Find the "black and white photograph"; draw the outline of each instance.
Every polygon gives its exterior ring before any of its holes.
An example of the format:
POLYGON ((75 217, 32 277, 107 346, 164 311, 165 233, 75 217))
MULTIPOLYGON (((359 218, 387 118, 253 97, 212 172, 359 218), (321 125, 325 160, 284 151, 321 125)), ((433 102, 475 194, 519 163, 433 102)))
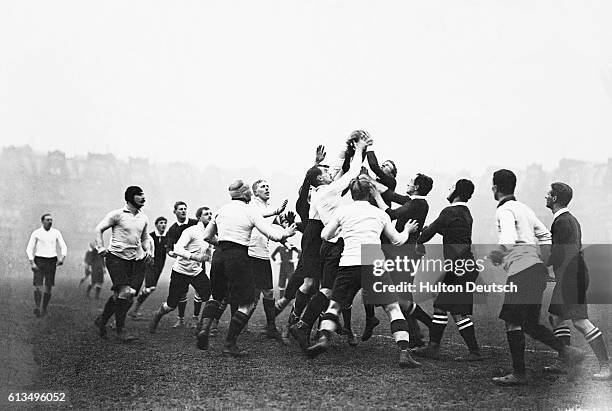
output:
POLYGON ((612 410, 612 2, 605 0, 225 0, 108 0, 0 0, 0 409, 153 410, 363 410, 396 409, 612 410))

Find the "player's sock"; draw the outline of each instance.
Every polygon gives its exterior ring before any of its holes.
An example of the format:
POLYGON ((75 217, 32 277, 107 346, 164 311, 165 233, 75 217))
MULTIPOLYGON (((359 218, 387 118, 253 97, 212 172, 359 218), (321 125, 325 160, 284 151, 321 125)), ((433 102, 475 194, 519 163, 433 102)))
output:
POLYGON ((279 288, 279 298, 283 298, 285 294, 285 288, 279 288))
POLYGON ((137 304, 138 306, 142 304, 148 297, 150 294, 150 293, 145 287, 139 294, 137 298, 137 304))
POLYGON ((375 317, 375 306, 371 304, 364 304, 364 308, 366 317, 366 320, 370 319, 374 317, 375 317))
POLYGON ((178 302, 178 318, 180 319, 184 319, 187 303, 187 299, 185 299, 178 302))
POLYGON ((507 338, 512 359, 513 373, 520 375, 525 375, 525 363, 524 359, 525 349, 525 338, 523 330, 516 330, 512 331, 507 331, 507 338))
POLYGON ((101 290, 101 288, 102 287, 99 286, 95 287, 95 298, 98 299, 99 299, 101 290))
POLYGON ((528 324, 523 327, 524 333, 537 340, 552 348, 559 353, 563 353, 566 346, 563 341, 558 338, 554 336, 553 332, 549 329, 541 324, 537 323, 538 324, 528 324))
POLYGON ((121 332, 125 325, 126 315, 132 305, 132 301, 123 299, 117 299, 116 303, 117 307, 115 314, 116 324, 116 328, 117 332, 121 332))
POLYGON ((110 296, 105 305, 102 313, 100 317, 100 318, 102 325, 106 325, 108 321, 115 312, 117 308, 117 306, 116 301, 114 296, 110 296))
POLYGON ((35 307, 38 308, 39 308, 41 303, 42 295, 41 291, 37 289, 35 289, 34 292, 34 297, 35 307))
POLYGON ((42 310, 46 312, 47 308, 49 302, 51 298, 51 294, 46 292, 44 292, 43 295, 42 306, 42 310))
POLYGON ((214 319, 218 321, 222 316, 227 307, 227 302, 224 298, 220 303, 214 302, 218 304, 217 309, 214 315, 214 319))
POLYGON ((466 318, 456 323, 458 329, 460 333, 467 345, 470 352, 479 352, 479 347, 477 341, 473 322, 470 318, 466 318))
POLYGON ((275 327, 275 300, 273 299, 268 299, 264 298, 263 301, 263 307, 268 327, 275 327))
POLYGON ((352 330, 351 325, 352 306, 349 306, 349 307, 342 309, 343 322, 343 326, 345 329, 352 330))
POLYGON ((202 305, 202 301, 196 301, 194 298, 194 308, 193 315, 194 317, 198 317, 200 313, 202 305))
POLYGON ((571 335, 571 331, 569 326, 563 325, 556 328, 554 328, 553 332, 554 336, 561 340, 564 344, 568 346, 572 344, 570 343, 571 335))
POLYGON ((247 323, 249 317, 245 314, 240 311, 236 311, 236 312, 232 317, 230 322, 228 331, 226 339, 226 345, 235 345, 238 336, 247 323))
POLYGON ((596 327, 584 336, 585 338, 590 345, 599 362, 600 366, 607 366, 609 363, 609 359, 605 342, 602 334, 600 330, 596 327))
POLYGON ((91 284, 90 283, 87 287, 86 292, 86 296, 89 297, 90 295, 91 289, 92 291, 93 285, 91 284))
POLYGON ((236 305, 232 304, 231 306, 230 304, 230 311, 232 318, 236 312, 238 308, 236 305))
POLYGON ((432 321, 432 325, 430 331, 429 337, 430 341, 435 343, 440 344, 444 331, 448 323, 448 317, 447 313, 442 314, 434 313, 432 321))
POLYGON ((329 305, 329 300, 327 296, 321 292, 318 292, 312 299, 308 304, 301 318, 301 320, 305 323, 311 328, 318 317, 329 305))
POLYGON ((294 306, 294 314, 299 317, 300 317, 302 313, 306 307, 310 299, 309 295, 304 293, 300 290, 299 289, 296 293, 295 301, 294 306))
POLYGON ((211 324, 213 319, 215 319, 219 311, 221 305, 218 301, 214 300, 209 300, 204 306, 201 318, 200 331, 207 333, 209 332, 211 324))
POLYGON ((432 319, 420 306, 413 302, 413 306, 411 310, 410 315, 417 320, 421 322, 429 328, 431 328, 432 324, 432 319))
POLYGON ((408 325, 406 319, 397 319, 392 321, 391 321, 390 325, 392 334, 396 343, 401 350, 407 350, 409 347, 409 340, 408 325))

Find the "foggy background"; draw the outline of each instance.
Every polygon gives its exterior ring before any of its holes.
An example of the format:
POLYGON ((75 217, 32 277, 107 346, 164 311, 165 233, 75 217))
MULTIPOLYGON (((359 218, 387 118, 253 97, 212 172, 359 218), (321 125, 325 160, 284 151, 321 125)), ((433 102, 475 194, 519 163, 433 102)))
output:
POLYGON ((216 209, 228 199, 227 187, 234 178, 270 180, 273 205, 288 197, 292 209, 305 170, 312 165, 316 144, 325 144, 330 158, 336 155, 350 131, 360 128, 371 132, 379 160, 393 159, 399 168, 398 191, 403 192, 411 176, 420 171, 434 177, 428 222, 443 208, 448 187, 459 178, 472 178, 477 190, 470 204, 474 218, 474 242, 495 242, 494 203, 490 190, 492 170, 511 167, 519 176, 518 198, 529 204, 548 225, 551 217, 543 202, 550 181, 568 182, 576 192, 571 207, 583 225, 584 243, 612 242, 612 142, 612 1, 385 1, 187 1, 176 3, 157 1, 8 1, 0 3, 0 222, 1 258, 26 264, 24 247, 42 212, 52 212, 69 245, 69 259, 80 259, 98 221, 110 210, 122 206, 125 186, 140 184, 147 194, 146 214, 152 219, 163 214, 172 222, 172 204, 177 200, 187 201, 191 216, 201 204, 216 209))

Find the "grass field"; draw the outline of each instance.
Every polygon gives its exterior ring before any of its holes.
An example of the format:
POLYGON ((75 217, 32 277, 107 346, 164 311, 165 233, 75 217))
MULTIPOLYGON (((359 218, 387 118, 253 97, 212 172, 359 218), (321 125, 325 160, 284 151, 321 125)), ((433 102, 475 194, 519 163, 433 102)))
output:
MULTIPOLYGON (((509 364, 503 325, 497 318, 498 306, 479 305, 475 307, 476 330, 486 358, 480 363, 456 363, 451 358, 465 349, 454 324, 448 327, 443 342, 443 361, 424 360, 422 369, 400 369, 397 365, 397 352, 382 311, 377 310, 377 315, 382 321, 371 340, 352 349, 339 336, 328 353, 314 360, 306 360, 296 345, 286 346, 263 339, 258 333, 265 322, 261 305, 249 325, 249 331, 239 337, 239 345, 250 353, 243 361, 221 357, 222 339, 227 328, 228 312, 221 322, 221 335, 212 341, 210 351, 198 351, 191 330, 171 329, 176 316, 172 313, 162 320, 157 335, 147 334, 147 321, 133 322, 128 319, 128 327, 141 337, 138 341, 123 345, 111 338, 105 342, 97 336, 92 323, 110 292, 106 283, 100 301, 84 299, 84 288, 78 289, 78 274, 67 278, 64 267, 59 273, 48 316, 36 319, 32 313, 31 273, 25 271, 0 278, 1 388, 0 409, 46 408, 105 409, 274 409, 286 408, 309 409, 425 408, 448 409, 612 409, 612 382, 594 382, 589 377, 596 369, 596 361, 583 338, 573 331, 573 344, 587 351, 588 357, 581 371, 574 378, 542 375, 541 368, 551 362, 555 355, 545 347, 528 339, 527 358, 531 384, 525 387, 501 388, 491 384, 490 377, 503 374, 509 364), (8 392, 66 392, 66 402, 53 404, 11 403, 7 402, 8 392)), ((612 346, 612 305, 591 307, 591 317, 605 334, 608 347, 612 346)), ((158 290, 144 304, 143 313, 147 319, 165 298, 168 282, 162 281, 158 290)), ((354 311, 354 328, 359 335, 363 325, 363 308, 359 302, 354 311)), ((278 322, 284 324, 288 313, 283 313, 278 322)), ((186 317, 191 318, 191 298, 186 317)))

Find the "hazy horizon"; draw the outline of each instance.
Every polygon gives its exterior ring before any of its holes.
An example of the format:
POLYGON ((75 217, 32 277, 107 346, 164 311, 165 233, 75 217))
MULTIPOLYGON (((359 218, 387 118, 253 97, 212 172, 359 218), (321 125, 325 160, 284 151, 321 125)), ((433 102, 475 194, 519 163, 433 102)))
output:
POLYGON ((380 159, 391 158, 405 171, 432 168, 450 174, 464 169, 479 175, 488 164, 520 169, 534 163, 551 170, 560 158, 602 162, 610 156, 612 125, 612 2, 545 1, 529 2, 482 1, 388 2, 382 4, 360 0, 328 2, 265 1, 185 2, 180 5, 154 1, 110 2, 52 1, 5 2, 0 22, 0 146, 28 144, 44 151, 58 149, 70 156, 96 152, 112 152, 120 158, 145 157, 155 161, 185 161, 192 164, 259 168, 264 174, 282 170, 301 173, 302 165, 310 163, 315 145, 325 144, 334 156, 351 130, 362 128, 372 133, 380 159))

